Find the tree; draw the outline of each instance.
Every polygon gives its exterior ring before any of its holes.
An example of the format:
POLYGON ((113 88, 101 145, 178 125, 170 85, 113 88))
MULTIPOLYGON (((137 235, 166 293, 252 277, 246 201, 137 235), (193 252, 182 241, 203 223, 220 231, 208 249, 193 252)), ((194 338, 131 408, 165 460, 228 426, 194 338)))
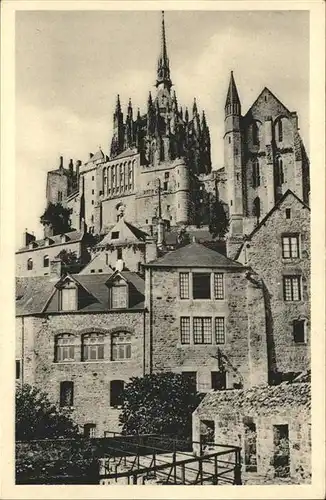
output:
POLYGON ((61 413, 56 406, 52 404, 47 395, 39 389, 31 386, 28 384, 24 384, 16 390, 16 440, 47 439, 52 439, 66 437, 78 437, 78 427, 69 417, 61 413))
POLYGON ((214 199, 211 204, 210 211, 210 215, 209 230, 214 238, 220 237, 218 238, 223 238, 228 231, 229 225, 229 221, 225 211, 223 203, 219 199, 214 199))
POLYGON ((192 434, 192 413, 198 405, 202 397, 198 394, 193 386, 179 374, 168 372, 163 373, 149 374, 142 377, 133 377, 129 383, 125 387, 123 398, 122 411, 119 418, 123 427, 122 432, 126 434, 130 434, 153 433, 162 435, 167 434, 182 438, 189 438, 192 434))
POLYGON ((50 203, 49 204, 40 218, 40 221, 43 226, 49 224, 52 226, 53 231, 53 235, 61 234, 68 232, 72 230, 71 225, 70 216, 73 210, 64 207, 59 203, 56 204, 50 203))

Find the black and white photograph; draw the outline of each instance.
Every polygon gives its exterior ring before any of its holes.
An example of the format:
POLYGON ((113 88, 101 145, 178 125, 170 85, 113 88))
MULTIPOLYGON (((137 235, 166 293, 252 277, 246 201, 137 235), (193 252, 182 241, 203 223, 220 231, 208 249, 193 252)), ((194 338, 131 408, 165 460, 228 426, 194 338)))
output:
MULTIPOLYGON (((291 488, 314 484, 313 435, 325 436, 312 424, 312 384, 323 371, 312 362, 312 345, 324 348, 323 318, 315 323, 312 306, 314 279, 323 274, 324 261, 316 274, 312 258, 324 260, 325 250, 313 251, 311 208, 315 199, 312 178, 319 170, 323 181, 325 166, 323 138, 320 147, 322 162, 314 162, 311 116, 319 95, 312 93, 311 64, 312 26, 310 9, 278 8, 235 8, 234 2, 218 2, 207 10, 196 1, 183 10, 182 3, 156 2, 137 8, 137 2, 104 2, 104 8, 91 6, 91 2, 75 2, 72 9, 63 0, 53 8, 20 4, 14 18, 14 160, 14 227, 15 319, 12 336, 15 379, 13 383, 14 481, 15 486, 90 485, 109 499, 113 486, 210 486, 214 498, 221 498, 218 487, 277 485, 291 488)), ((230 489, 230 499, 243 489, 230 489)))

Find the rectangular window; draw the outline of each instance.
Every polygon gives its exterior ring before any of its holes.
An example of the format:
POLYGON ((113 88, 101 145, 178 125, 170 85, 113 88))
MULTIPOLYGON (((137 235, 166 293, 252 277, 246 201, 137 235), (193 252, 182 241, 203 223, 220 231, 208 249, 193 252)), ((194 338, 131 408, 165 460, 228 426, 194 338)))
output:
POLYGON ((226 372, 222 371, 212 371, 211 374, 211 385, 213 390, 225 390, 226 388, 226 372))
POLYGON ((84 425, 84 437, 89 438, 95 438, 96 436, 96 424, 88 423, 84 425))
POLYGON ((193 276, 193 299, 210 299, 211 297, 211 274, 209 273, 201 273, 197 272, 199 273, 193 273, 192 278, 193 276))
POLYGON ((284 276, 283 279, 283 291, 284 301, 300 301, 301 299, 300 277, 301 276, 284 276))
POLYGON ((169 178, 169 172, 165 172, 164 176, 166 180, 167 179, 169 178))
POLYGON ((116 361, 130 359, 131 357, 131 338, 130 334, 122 332, 117 333, 113 334, 111 342, 112 342, 111 347, 111 360, 116 361))
POLYGON ((21 362, 20 360, 16 360, 16 380, 19 379, 20 379, 21 366, 21 362))
POLYGON ((125 285, 116 285, 111 287, 111 308, 114 309, 126 308, 127 306, 127 286, 125 285))
POLYGON ((221 273, 214 273, 214 298, 218 300, 223 300, 224 298, 224 275, 221 273))
POLYGON ((225 342, 225 322, 224 317, 216 317, 215 320, 215 336, 216 344, 224 344, 225 342))
POLYGON ((305 320, 294 320, 293 323, 293 334, 294 342, 297 343, 304 343, 306 342, 305 335, 305 320))
POLYGON ((75 360, 75 336, 71 334, 62 334, 56 337, 56 351, 55 358, 56 362, 60 362, 73 361, 75 360))
POLYGON ((168 183, 166 180, 163 185, 163 190, 166 191, 168 190, 168 183))
POLYGON ((123 258, 122 248, 120 247, 118 248, 117 249, 117 259, 120 260, 123 258))
POLYGON ((286 219, 291 219, 291 210, 290 208, 286 208, 285 213, 286 211, 286 219))
POLYGON ((117 407, 122 405, 123 401, 124 381, 120 380, 112 380, 110 383, 110 406, 113 407, 117 407))
POLYGON ((111 239, 119 239, 119 231, 113 231, 111 234, 111 239))
POLYGON ((60 406, 63 407, 69 407, 73 406, 73 382, 69 381, 65 381, 60 383, 60 406))
POLYGON ((196 391, 197 389, 197 372, 187 371, 183 371, 182 374, 183 379, 188 383, 190 390, 196 391))
POLYGON ((185 272, 181 272, 180 274, 179 272, 179 280, 180 294, 180 298, 183 299, 189 299, 189 273, 185 272))
POLYGON ((60 310, 63 311, 69 311, 76 310, 77 306, 76 302, 77 291, 75 287, 68 287, 70 288, 65 288, 61 289, 60 293, 61 297, 61 306, 60 310))
POLYGON ((190 317, 181 317, 180 320, 181 341, 182 344, 190 344, 190 317))
POLYGON ((282 236, 282 256, 284 259, 291 258, 298 258, 299 256, 299 235, 286 235, 282 236))
POLYGON ((96 333, 88 334, 83 336, 83 361, 89 361, 104 360, 104 335, 96 333))
POLYGON ((212 318, 208 317, 193 317, 193 338, 194 344, 212 344, 212 318))

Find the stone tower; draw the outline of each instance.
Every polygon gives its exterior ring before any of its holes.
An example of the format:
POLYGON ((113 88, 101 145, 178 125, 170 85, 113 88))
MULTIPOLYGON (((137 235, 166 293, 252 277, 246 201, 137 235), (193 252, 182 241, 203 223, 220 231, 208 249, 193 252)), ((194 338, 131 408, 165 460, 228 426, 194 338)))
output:
POLYGON ((228 182, 227 185, 228 200, 230 219, 230 237, 239 237, 243 235, 243 194, 242 171, 242 159, 243 149, 241 127, 241 105, 237 89, 232 71, 225 105, 225 121, 224 150, 225 168, 228 182))

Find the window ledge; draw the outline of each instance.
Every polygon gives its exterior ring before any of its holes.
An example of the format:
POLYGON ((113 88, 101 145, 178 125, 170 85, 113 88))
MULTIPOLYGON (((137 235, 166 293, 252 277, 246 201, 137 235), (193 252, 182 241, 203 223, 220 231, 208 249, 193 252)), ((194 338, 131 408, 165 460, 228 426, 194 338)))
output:
POLYGON ((74 361, 59 361, 61 362, 54 361, 53 360, 52 365, 57 365, 76 364, 88 364, 103 363, 107 364, 114 363, 127 363, 134 360, 131 357, 130 359, 124 360, 98 360, 74 361))

